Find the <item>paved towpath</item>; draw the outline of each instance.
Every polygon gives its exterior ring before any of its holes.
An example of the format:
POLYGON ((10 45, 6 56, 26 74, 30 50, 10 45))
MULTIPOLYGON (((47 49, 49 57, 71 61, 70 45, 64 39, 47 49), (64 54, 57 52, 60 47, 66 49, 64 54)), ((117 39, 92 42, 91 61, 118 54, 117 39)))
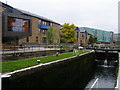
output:
POLYGON ((42 51, 51 50, 61 50, 58 48, 47 48, 39 47, 41 48, 37 47, 35 48, 30 48, 20 49, 13 51, 14 50, 6 51, 0 51, 0 54, 8 54, 19 53, 32 52, 42 51))

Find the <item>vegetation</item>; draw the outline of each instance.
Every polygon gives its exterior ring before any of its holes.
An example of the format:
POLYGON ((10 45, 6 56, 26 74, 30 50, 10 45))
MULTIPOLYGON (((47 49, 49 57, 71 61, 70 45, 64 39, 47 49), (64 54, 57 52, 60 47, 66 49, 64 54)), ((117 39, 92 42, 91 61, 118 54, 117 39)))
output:
POLYGON ((76 39, 74 38, 76 38, 75 29, 75 25, 73 24, 66 23, 62 25, 62 30, 61 28, 60 35, 61 43, 74 43, 76 39))
POLYGON ((50 27, 47 32, 47 42, 50 44, 54 43, 53 42, 53 27, 50 27))
POLYGON ((50 27, 47 31, 47 35, 46 33, 47 37, 47 43, 49 44, 58 43, 60 39, 58 29, 56 28, 50 27))
POLYGON ((89 43, 90 44, 91 44, 93 48, 93 44, 97 42, 97 38, 91 35, 90 34, 89 43))
MULTIPOLYGON (((37 61, 38 60, 40 60, 41 63, 45 63, 53 61, 62 59, 74 56, 76 55, 72 53, 74 52, 66 52, 68 53, 59 54, 58 56, 54 55, 46 56, 47 57, 33 58, 21 60, 11 61, 6 62, 2 62, 2 72, 4 73, 5 72, 9 72, 17 70, 28 67, 33 66, 38 64, 37 61)), ((81 54, 86 53, 89 51, 78 51, 80 55, 81 54)))

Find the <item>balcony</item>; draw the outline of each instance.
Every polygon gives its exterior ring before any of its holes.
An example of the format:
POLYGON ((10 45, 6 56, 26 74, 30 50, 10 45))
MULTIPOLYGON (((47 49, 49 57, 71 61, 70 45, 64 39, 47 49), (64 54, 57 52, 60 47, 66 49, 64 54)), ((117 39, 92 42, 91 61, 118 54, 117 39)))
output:
POLYGON ((40 25, 38 25, 38 28, 43 29, 49 29, 50 26, 40 25))

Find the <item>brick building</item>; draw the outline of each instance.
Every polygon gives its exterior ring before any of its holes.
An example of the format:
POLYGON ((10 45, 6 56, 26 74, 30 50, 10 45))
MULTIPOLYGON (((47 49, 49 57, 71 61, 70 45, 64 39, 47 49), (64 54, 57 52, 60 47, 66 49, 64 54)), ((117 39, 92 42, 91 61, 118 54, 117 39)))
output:
MULTIPOLYGON (((58 30, 53 32, 58 33, 60 24, 54 21, 49 19, 32 13, 22 10, 18 9, 4 3, 0 2, 0 10, 2 13, 2 43, 5 44, 17 45, 26 44, 43 44, 47 43, 46 37, 46 33, 49 28, 52 27, 57 29, 58 30)), ((58 37, 57 39, 59 40, 54 40, 54 43, 59 43, 60 41, 58 37)))
POLYGON ((76 31, 75 29, 76 33, 76 43, 82 46, 87 46, 88 42, 89 35, 88 34, 86 31, 87 30, 80 30, 79 27, 76 27, 76 31))

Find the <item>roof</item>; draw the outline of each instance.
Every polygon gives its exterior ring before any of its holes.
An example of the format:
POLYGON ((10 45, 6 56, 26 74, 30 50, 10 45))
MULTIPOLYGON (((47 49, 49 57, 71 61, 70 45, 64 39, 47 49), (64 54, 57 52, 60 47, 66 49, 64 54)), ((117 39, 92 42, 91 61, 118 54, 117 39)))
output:
POLYGON ((47 18, 33 13, 23 10, 16 8, 15 9, 17 10, 27 15, 28 15, 41 19, 55 23, 60 25, 60 24, 52 20, 47 18))
POLYGON ((98 29, 86 27, 79 27, 79 29, 91 30, 95 30, 99 31, 97 30, 107 32, 111 32, 114 33, 111 31, 109 31, 98 29))
POLYGON ((80 32, 85 33, 87 31, 84 29, 80 29, 79 28, 80 32))
POLYGON ((23 10, 16 8, 13 7, 0 1, 0 5, 4 5, 12 8, 19 11, 24 14, 35 17, 41 19, 46 20, 44 21, 49 21, 60 25, 60 24, 52 20, 47 18, 33 13, 23 10))

